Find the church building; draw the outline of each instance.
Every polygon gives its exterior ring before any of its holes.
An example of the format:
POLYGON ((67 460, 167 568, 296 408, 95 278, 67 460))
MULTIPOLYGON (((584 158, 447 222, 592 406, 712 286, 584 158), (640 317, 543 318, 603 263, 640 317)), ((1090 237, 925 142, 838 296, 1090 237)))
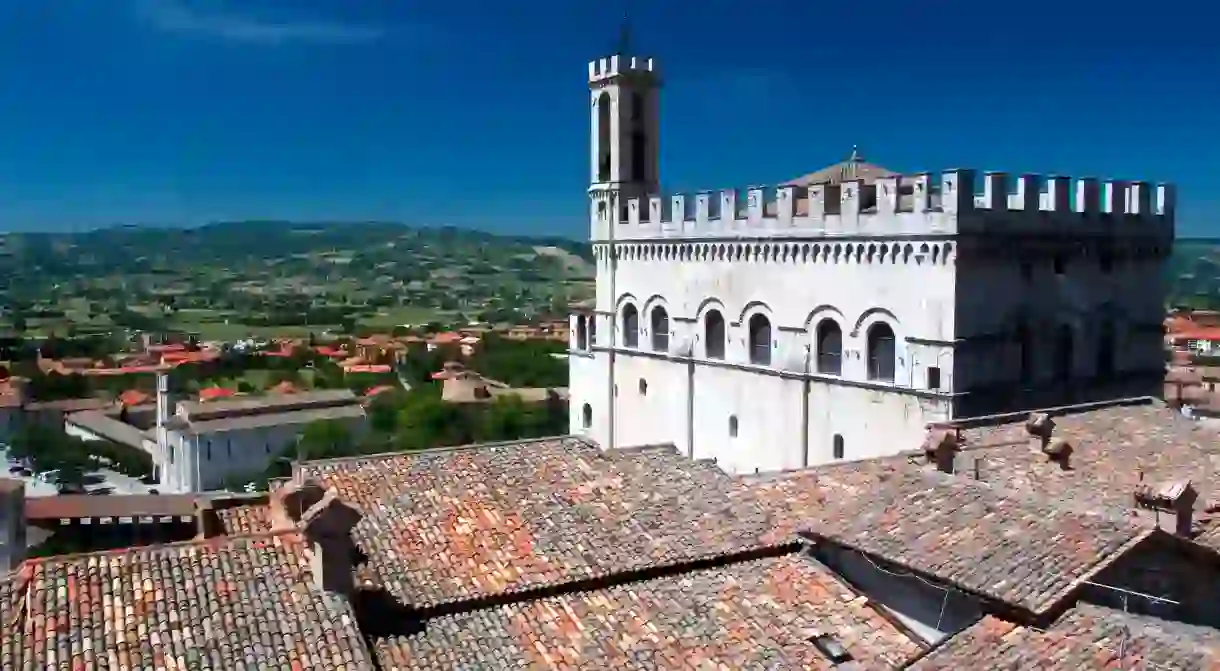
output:
POLYGON ((885 455, 918 448, 929 423, 1159 392, 1162 373, 1163 264, 1174 236, 1174 191, 1166 184, 954 169, 905 175, 865 161, 856 151, 845 161, 775 186, 661 195, 659 165, 661 75, 656 60, 621 53, 589 63, 591 132, 589 233, 597 268, 595 304, 573 315, 570 363, 571 430, 609 449, 671 442, 692 459, 711 459, 728 472, 766 472, 885 455))

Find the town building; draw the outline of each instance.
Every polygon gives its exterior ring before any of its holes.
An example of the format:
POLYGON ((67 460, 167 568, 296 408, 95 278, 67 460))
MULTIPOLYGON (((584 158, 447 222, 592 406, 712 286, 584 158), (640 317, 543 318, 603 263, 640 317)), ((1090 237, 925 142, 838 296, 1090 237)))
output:
POLYGON ((366 430, 366 416, 361 398, 346 389, 274 394, 263 396, 222 396, 209 401, 204 394, 199 401, 172 402, 164 376, 159 376, 156 406, 141 406, 124 411, 120 406, 84 410, 65 415, 63 425, 66 433, 84 440, 107 440, 146 451, 152 456, 156 486, 162 493, 185 493, 205 491, 222 487, 231 477, 251 475, 264 471, 289 448, 309 423, 321 420, 341 421, 357 438, 366 430))
POLYGON ((773 471, 888 454, 918 441, 928 422, 1109 398, 1159 394, 1162 381, 1163 263, 1174 237, 1174 191, 1169 184, 955 170, 905 175, 867 162, 854 150, 848 160, 777 186, 663 196, 659 193, 660 73, 656 60, 621 54, 589 63, 591 126, 590 234, 597 270, 595 307, 572 316, 570 429, 609 449, 672 441, 692 459, 710 458, 731 472, 773 471))
POLYGON ((347 389, 317 391, 258 397, 235 397, 222 400, 177 402, 172 415, 165 379, 160 377, 156 423, 151 435, 145 437, 142 444, 152 455, 157 479, 163 491, 183 493, 221 488, 230 477, 261 473, 293 443, 309 423, 323 420, 343 423, 357 438, 367 429, 366 414, 360 398, 347 389))

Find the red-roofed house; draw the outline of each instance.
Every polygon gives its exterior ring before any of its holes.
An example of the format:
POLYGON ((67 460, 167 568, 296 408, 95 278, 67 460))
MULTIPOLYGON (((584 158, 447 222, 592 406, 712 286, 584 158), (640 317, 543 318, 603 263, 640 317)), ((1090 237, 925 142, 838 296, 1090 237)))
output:
POLYGON ((395 391, 397 388, 390 385, 379 385, 371 388, 366 391, 365 396, 367 398, 371 398, 384 393, 395 391))
POLYGON ((208 401, 232 397, 236 395, 235 391, 231 389, 220 387, 210 387, 199 390, 199 401, 208 401))
POLYGON ((117 399, 120 404, 127 407, 131 407, 148 403, 153 401, 152 397, 142 391, 135 389, 129 389, 119 394, 117 399))

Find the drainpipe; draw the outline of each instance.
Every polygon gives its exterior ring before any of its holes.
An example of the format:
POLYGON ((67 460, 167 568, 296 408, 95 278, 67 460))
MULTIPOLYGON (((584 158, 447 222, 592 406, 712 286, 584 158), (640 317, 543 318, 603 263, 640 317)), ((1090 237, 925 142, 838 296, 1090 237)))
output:
POLYGON ((810 366, 811 349, 810 344, 805 343, 804 372, 802 385, 801 406, 801 439, 802 467, 808 467, 810 462, 809 409, 809 402, 811 391, 810 366))
POLYGON ((695 365, 693 347, 688 354, 687 371, 686 433, 687 445, 687 455, 689 459, 694 459, 695 435, 694 423, 695 415, 695 365))
POLYGON ((609 264, 609 298, 610 316, 608 364, 609 368, 607 393, 609 416, 608 439, 609 445, 604 449, 614 449, 616 445, 616 411, 617 399, 615 394, 616 382, 617 333, 618 325, 616 304, 617 300, 616 285, 617 253, 615 242, 616 231, 620 214, 619 192, 615 191, 610 198, 610 208, 608 244, 609 264))

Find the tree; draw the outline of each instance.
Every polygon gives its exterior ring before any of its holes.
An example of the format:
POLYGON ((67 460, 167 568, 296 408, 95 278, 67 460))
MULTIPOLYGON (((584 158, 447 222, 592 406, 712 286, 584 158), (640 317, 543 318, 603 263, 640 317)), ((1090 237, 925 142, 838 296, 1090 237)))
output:
POLYGON ((305 460, 322 459, 349 456, 354 456, 356 452, 353 437, 346 425, 341 422, 333 420, 318 420, 307 425, 301 435, 297 446, 305 460))

